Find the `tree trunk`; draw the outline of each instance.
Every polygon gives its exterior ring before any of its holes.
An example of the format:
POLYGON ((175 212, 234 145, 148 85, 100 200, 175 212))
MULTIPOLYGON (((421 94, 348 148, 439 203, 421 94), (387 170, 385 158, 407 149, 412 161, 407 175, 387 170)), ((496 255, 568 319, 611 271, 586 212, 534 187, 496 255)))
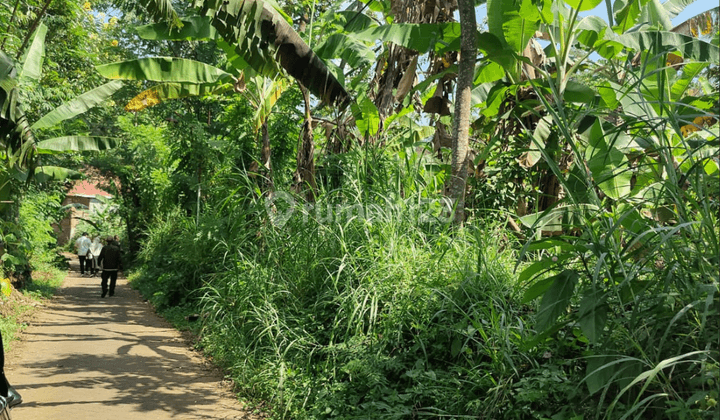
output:
POLYGON ((452 173, 450 179, 449 193, 454 202, 455 208, 454 222, 460 226, 464 221, 465 192, 468 173, 469 125, 470 116, 472 84, 477 53, 476 38, 477 27, 473 0, 459 0, 458 5, 461 28, 461 45, 455 103, 455 109, 452 151, 452 173))
POLYGON ((305 102, 305 120, 301 129, 300 140, 298 145, 297 160, 297 168, 294 175, 295 189, 297 193, 305 192, 307 201, 314 202, 316 197, 317 187, 315 179, 314 154, 313 128, 309 92, 300 81, 297 81, 305 102))
MULTIPOLYGON (((381 121, 395 112, 395 108, 402 99, 400 84, 403 78, 412 84, 417 63, 417 52, 405 48, 397 45, 391 45, 386 58, 379 61, 376 66, 375 75, 371 83, 375 96, 374 102, 379 112, 381 121)), ((390 0, 393 22, 400 23, 428 23, 449 22, 453 21, 453 13, 456 7, 454 0, 435 0, 427 1, 405 0, 390 0)), ((440 60, 431 53, 430 57, 431 65, 431 74, 435 74, 439 69, 440 60)))

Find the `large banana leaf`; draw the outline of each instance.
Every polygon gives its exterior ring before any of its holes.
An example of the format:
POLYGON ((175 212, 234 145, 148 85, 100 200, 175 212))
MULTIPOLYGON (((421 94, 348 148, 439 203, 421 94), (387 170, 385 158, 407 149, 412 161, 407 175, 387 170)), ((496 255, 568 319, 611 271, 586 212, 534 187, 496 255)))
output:
POLYGON ((72 118, 83 113, 109 98, 118 90, 124 86, 123 82, 115 80, 110 82, 83 94, 71 101, 61 105, 35 122, 31 127, 34 130, 51 127, 62 121, 72 118))
POLYGON ((687 34, 667 31, 639 31, 618 35, 609 29, 607 23, 595 16, 589 16, 580 21, 576 29, 578 41, 587 46, 594 49, 604 58, 613 59, 625 48, 638 52, 647 51, 655 48, 660 49, 674 48, 686 60, 711 63, 717 63, 720 49, 715 45, 687 34))
POLYGON ((588 11, 593 9, 600 4, 604 0, 565 0, 565 4, 566 3, 574 9, 581 11, 588 11))
POLYGON ((671 99, 675 102, 680 101, 687 91, 695 77, 699 76, 704 69, 710 64, 707 63, 689 63, 683 67, 683 71, 679 74, 673 82, 671 88, 671 99))
POLYGON ((117 146, 117 139, 113 138, 105 137, 77 136, 64 136, 38 142, 36 147, 40 153, 66 152, 77 151, 98 151, 111 149, 117 146))
POLYGON ((35 138, 33 133, 30 129, 25 115, 18 107, 17 112, 19 116, 16 121, 11 121, 6 124, 0 125, 2 132, 0 135, 6 136, 1 138, 6 148, 6 167, 11 167, 15 166, 24 168, 31 160, 34 152, 35 138))
POLYGON ((661 30, 669 30, 673 27, 670 16, 663 4, 661 4, 660 0, 649 0, 641 9, 639 20, 644 25, 650 25, 661 30))
POLYGON ((133 98, 125 107, 125 111, 136 112, 166 101, 187 97, 200 96, 223 93, 232 90, 232 85, 228 83, 221 84, 215 83, 211 84, 163 83, 152 87, 142 92, 133 98))
POLYGON ((17 98, 17 71, 14 63, 12 59, 0 51, 0 141, 6 137, 13 128, 19 116, 16 104, 17 98))
POLYGON ((47 27, 41 23, 34 34, 32 43, 21 58, 22 68, 18 78, 22 79, 39 80, 42 72, 42 65, 45 55, 45 39, 47 32, 47 27))
POLYGON ((669 0, 665 2, 664 1, 663 6, 667 12, 670 19, 674 19, 677 16, 689 5, 695 2, 697 0, 669 0))
POLYGON ((83 175, 79 172, 67 168, 52 166, 41 166, 36 168, 32 178, 41 184, 50 180, 58 180, 60 181, 68 179, 82 179, 83 175))
MULTIPOLYGON (((347 37, 354 42, 360 41, 373 43, 377 41, 394 43, 423 54, 432 51, 439 53, 450 51, 458 51, 460 47, 460 24, 455 22, 446 22, 431 24, 399 23, 388 25, 374 26, 356 33, 351 34, 347 37)), ((478 49, 486 54, 486 58, 499 63, 507 60, 499 58, 503 53, 503 45, 497 36, 488 32, 478 32, 476 36, 478 49)), ((322 48, 332 51, 340 50, 346 47, 345 43, 338 40, 339 45, 333 45, 330 41, 326 41, 322 48)), ((363 55, 368 54, 362 50, 363 55)))
POLYGON ((24 113, 19 105, 18 82, 18 74, 14 61, 0 51, 0 146, 5 148, 6 167, 17 165, 24 166, 31 155, 33 150, 34 138, 24 113))
MULTIPOLYGON (((225 0, 193 0, 193 6, 201 10, 201 15, 210 16, 223 7, 225 7, 230 3, 225 0)), ((286 13, 284 11, 277 1, 273 0, 262 0, 263 8, 273 9, 272 10, 275 15, 284 20, 289 24, 293 23, 292 18, 286 13)))
POLYGON ((642 32, 633 32, 618 36, 617 41, 629 48, 637 52, 648 51, 652 51, 656 48, 673 48, 680 53, 685 60, 713 63, 717 64, 720 60, 720 47, 693 37, 672 32, 664 31, 650 31, 642 32))
POLYGON ((334 13, 334 20, 336 25, 342 26, 344 31, 352 33, 361 31, 377 25, 373 19, 366 15, 355 11, 341 11, 334 13))
POLYGON ((345 105, 351 100, 343 85, 334 77, 325 64, 299 36, 282 13, 267 0, 227 0, 222 2, 218 0, 204 1, 204 12, 214 10, 212 24, 229 44, 234 45, 237 53, 259 74, 274 78, 284 69, 288 74, 298 80, 314 94, 327 103, 345 105))
POLYGON ((328 37, 320 46, 315 49, 317 55, 323 59, 328 60, 339 58, 345 61, 351 68, 362 68, 366 66, 371 66, 375 61, 375 53, 365 44, 355 39, 350 35, 341 33, 337 33, 328 37))
POLYGON ((210 24, 211 18, 204 16, 194 16, 181 19, 182 27, 177 29, 177 27, 164 22, 148 25, 140 26, 136 28, 138 35, 142 38, 148 40, 215 40, 217 37, 217 30, 210 24))
POLYGON ((614 29, 619 34, 624 33, 632 28, 643 27, 649 27, 660 30, 671 30, 673 27, 672 20, 684 10, 689 5, 696 0, 668 0, 663 3, 659 0, 621 0, 616 2, 615 7, 616 10, 615 17, 617 24, 614 29))
POLYGON ((16 86, 17 82, 16 83, 17 71, 14 61, 9 57, 2 51, 0 51, 0 88, 10 91, 9 90, 16 86), (6 83, 10 83, 9 85, 6 83))
POLYGON ((225 52, 227 61, 238 73, 243 72, 246 78, 253 77, 256 73, 254 69, 246 62, 244 58, 240 56, 234 47, 229 44, 221 38, 216 39, 216 44, 225 52))
POLYGON ((379 40, 386 42, 391 42, 416 51, 420 53, 425 53, 432 50, 439 51, 460 38, 460 24, 456 22, 448 22, 446 23, 425 24, 401 23, 372 27, 357 33, 353 34, 353 38, 361 41, 372 42, 379 40))
POLYGON ((220 81, 230 81, 233 77, 228 73, 216 67, 192 60, 168 57, 151 57, 97 66, 97 71, 106 78, 132 80, 145 80, 161 82, 192 83, 196 84, 207 83, 214 83, 220 81))
POLYGON ((533 0, 512 1, 508 0, 488 0, 487 5, 487 15, 489 32, 497 36, 504 47, 516 53, 520 54, 539 28, 542 21, 549 23, 553 21, 553 17, 550 7, 550 2, 543 2, 541 11, 533 0))
POLYGON ((643 0, 616 0, 614 7, 614 22, 617 24, 612 28, 616 33, 621 34, 626 32, 635 26, 639 19, 642 7, 641 2, 643 0))

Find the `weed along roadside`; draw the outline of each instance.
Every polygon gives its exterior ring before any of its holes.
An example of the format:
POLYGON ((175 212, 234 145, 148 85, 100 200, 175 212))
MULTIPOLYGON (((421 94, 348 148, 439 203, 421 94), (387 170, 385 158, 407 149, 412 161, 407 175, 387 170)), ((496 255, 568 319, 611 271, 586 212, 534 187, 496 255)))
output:
MULTIPOLYGON (((61 268, 57 248, 91 262, 89 277, 72 277, 38 315, 56 311, 46 322, 64 333, 27 329, 33 338, 11 346, 52 341, 62 355, 46 356, 47 379, 26 370, 30 396, 41 402, 21 408, 32 415, 65 405, 58 390, 99 389, 86 403, 86 414, 102 419, 111 407, 133 407, 130 414, 198 419, 216 393, 214 376, 182 402, 174 401, 179 386, 198 374, 175 328, 221 371, 246 414, 281 420, 392 419, 716 420, 720 375, 720 198, 720 9, 709 1, 491 0, 376 1, 200 0, 180 6, 174 1, 24 1, 0 10, 0 50, 0 276, 20 285, 28 273, 61 268), (118 242, 125 277, 102 293, 92 265, 106 260, 72 247, 84 233, 118 242), (108 353, 75 353, 69 336, 108 353), (96 327, 81 337, 72 328, 96 327)), ((40 283, 28 282, 24 293, 46 293, 40 283)), ((10 330, 25 322, 17 316, 0 323, 10 330)))

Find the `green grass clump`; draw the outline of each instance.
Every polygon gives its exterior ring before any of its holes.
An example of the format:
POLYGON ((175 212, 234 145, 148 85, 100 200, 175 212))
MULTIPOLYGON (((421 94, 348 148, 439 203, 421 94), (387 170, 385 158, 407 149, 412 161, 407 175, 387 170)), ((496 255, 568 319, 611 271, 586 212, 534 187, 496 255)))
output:
POLYGON ((132 282, 161 309, 178 305, 202 312, 202 347, 229 371, 243 396, 264 402, 264 407, 279 418, 405 418, 444 415, 490 415, 509 411, 516 400, 514 384, 519 372, 533 368, 535 354, 519 355, 518 347, 527 333, 527 308, 520 303, 513 270, 517 259, 510 240, 497 225, 452 228, 435 212, 421 218, 409 211, 417 197, 401 199, 386 195, 354 194, 346 190, 325 194, 311 206, 301 202, 286 221, 273 216, 288 209, 278 199, 272 208, 264 200, 253 199, 252 191, 240 189, 200 217, 199 224, 178 212, 160 221, 150 233, 148 243, 141 255, 145 264, 132 282))
MULTIPOLYGON (((477 272, 479 243, 469 231, 428 235, 422 229, 394 220, 352 220, 347 223, 328 225, 298 217, 279 229, 268 226, 259 233, 258 248, 239 253, 234 268, 209 280, 202 300, 207 317, 204 342, 209 351, 228 364, 244 391, 271 400, 281 414, 290 417, 353 417, 398 418, 422 412, 433 413, 465 413, 471 401, 478 398, 477 386, 463 387, 483 360, 503 366, 498 372, 508 371, 496 353, 511 350, 523 324, 517 319, 499 316, 516 300, 510 271, 514 263, 510 252, 497 254, 497 243, 483 248, 489 263, 477 272)), ((485 387, 491 387, 491 380, 486 379, 485 387)))

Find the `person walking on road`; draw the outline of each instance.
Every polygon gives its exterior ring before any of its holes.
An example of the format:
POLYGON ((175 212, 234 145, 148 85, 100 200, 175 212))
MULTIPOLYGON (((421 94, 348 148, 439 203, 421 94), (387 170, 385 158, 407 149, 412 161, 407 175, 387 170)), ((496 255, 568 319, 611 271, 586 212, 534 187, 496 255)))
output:
POLYGON ((85 272, 86 268, 90 271, 89 259, 87 261, 87 255, 89 251, 92 244, 87 232, 84 232, 80 238, 78 238, 75 244, 77 250, 77 254, 79 258, 81 276, 85 276, 85 272))
POLYGON ((90 249, 90 253, 92 256, 90 273, 93 277, 97 275, 99 270, 98 258, 103 247, 100 238, 100 234, 93 239, 90 249))
POLYGON ((102 291, 101 298, 104 298, 108 293, 111 298, 114 294, 118 271, 122 269, 121 252, 119 246, 112 236, 107 237, 107 243, 100 252, 97 263, 102 268, 101 279, 101 285, 102 291), (110 280, 108 289, 108 279, 110 280))

